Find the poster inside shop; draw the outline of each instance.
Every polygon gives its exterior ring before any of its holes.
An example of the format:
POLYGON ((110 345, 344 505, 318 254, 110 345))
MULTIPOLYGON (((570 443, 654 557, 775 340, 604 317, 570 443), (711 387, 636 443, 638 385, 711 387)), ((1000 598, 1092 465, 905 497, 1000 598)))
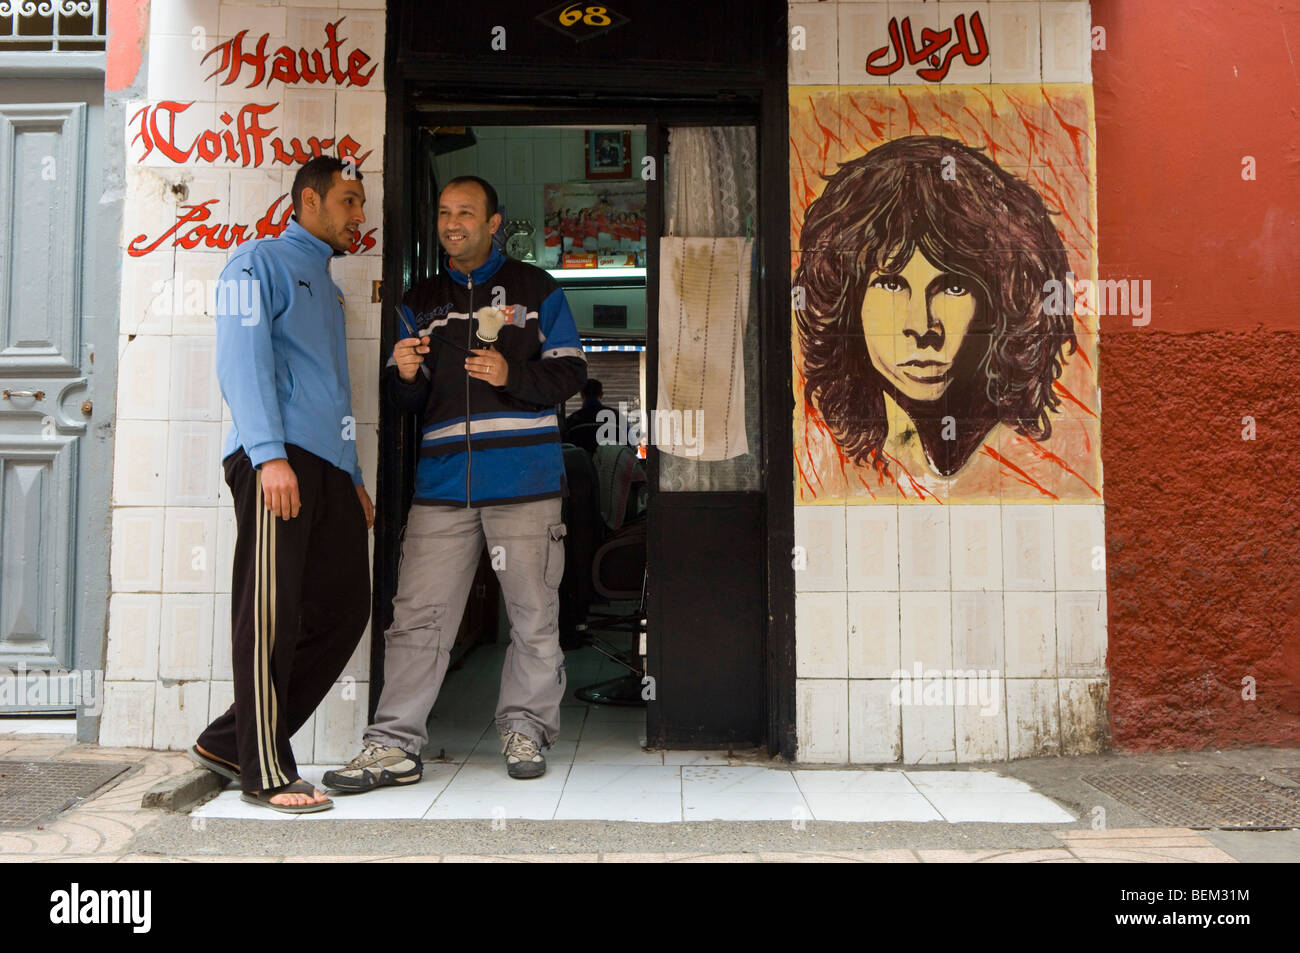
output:
POLYGON ((580 182, 548 185, 544 186, 544 267, 580 268, 644 266, 646 242, 646 190, 643 182, 580 182))

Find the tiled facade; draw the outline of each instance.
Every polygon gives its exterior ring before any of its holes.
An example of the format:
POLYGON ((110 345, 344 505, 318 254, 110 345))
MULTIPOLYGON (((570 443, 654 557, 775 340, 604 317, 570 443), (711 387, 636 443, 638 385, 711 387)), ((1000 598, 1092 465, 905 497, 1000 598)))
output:
MULTIPOLYGON (((365 226, 375 245, 330 267, 344 295, 358 452, 367 486, 374 493, 377 446, 379 305, 371 301, 372 282, 381 279, 385 13, 383 0, 290 0, 282 4, 223 0, 170 0, 152 3, 146 55, 147 99, 127 108, 127 184, 123 234, 111 580, 105 707, 99 740, 103 744, 182 749, 232 701, 230 642, 231 556, 235 535, 232 503, 219 466, 222 443, 230 421, 215 375, 214 285, 230 251, 193 232, 194 227, 252 225, 274 208, 276 222, 285 213, 296 164, 276 161, 270 136, 278 137, 287 152, 297 143, 310 151, 309 138, 356 140, 367 197, 365 226), (342 67, 353 50, 366 52, 366 82, 285 83, 266 74, 254 87, 251 63, 227 86, 220 45, 247 29, 241 49, 248 56, 264 33, 269 64, 278 48, 326 52, 327 25, 336 23, 342 67), (261 162, 243 160, 239 110, 249 104, 270 108, 258 122, 272 133, 263 141, 261 162), (181 162, 167 155, 142 110, 167 101, 191 106, 161 113, 157 124, 168 144, 191 154, 181 162), (212 199, 207 220, 191 219, 155 248, 138 255, 202 203, 212 199), (206 130, 215 133, 211 162, 190 144, 206 130), (233 129, 234 159, 221 135, 233 129)), ((367 632, 335 690, 292 741, 301 762, 346 760, 355 744, 366 715, 370 640, 367 632)))
MULTIPOLYGON (((379 305, 371 302, 372 283, 381 277, 384 142, 384 0, 154 0, 146 52, 147 98, 126 111, 127 192, 124 211, 110 602, 105 707, 99 740, 103 745, 182 748, 232 700, 229 621, 233 511, 218 463, 229 418, 216 382, 212 287, 230 251, 198 238, 187 248, 174 242, 200 225, 253 225, 273 209, 284 212, 295 166, 264 156, 260 164, 227 158, 221 136, 243 106, 275 107, 259 121, 283 142, 350 137, 360 146, 372 247, 331 267, 345 298, 359 457, 372 495, 377 463, 379 305), (201 65, 203 56, 246 29, 245 54, 266 34, 266 49, 323 50, 327 25, 340 22, 341 51, 364 50, 375 69, 364 85, 241 80, 223 86, 218 53, 201 65), (139 111, 165 102, 188 103, 167 135, 184 149, 206 130, 215 131, 216 159, 174 161, 143 135, 139 111), (208 220, 189 223, 149 252, 139 252, 211 198, 208 220)), ((1095 503, 865 503, 840 498, 795 506, 797 732, 799 761, 830 763, 983 761, 1098 750, 1105 737, 1107 673, 1103 505, 1095 503), (925 669, 997 673, 997 704, 897 704, 895 672, 925 669)), ((789 4, 789 26, 805 31, 790 53, 791 103, 804 91, 825 97, 847 87, 916 84, 915 75, 871 76, 863 64, 894 18, 910 17, 915 34, 979 12, 990 40, 989 58, 973 67, 957 57, 940 86, 1089 85, 1089 4, 1075 0, 901 3, 881 0, 789 4)), ((335 690, 293 740, 299 762, 339 762, 351 755, 366 715, 370 638, 366 635, 335 690)))
MULTIPOLYGON (((813 503, 796 496, 795 531, 797 718, 798 759, 807 762, 966 762, 1097 751, 1105 740, 1107 669, 1104 517, 1099 482, 1094 502, 1005 501, 1008 470, 979 500, 939 494, 904 502, 830 493, 813 503), (918 666, 931 695, 898 673, 917 674, 918 666), (934 677, 952 670, 953 682, 936 685, 934 677)), ((810 140, 812 152, 820 150, 828 175, 837 169, 828 149, 847 162, 875 144, 857 135, 850 110, 860 103, 864 86, 897 86, 904 103, 953 102, 972 88, 997 108, 994 92, 1047 96, 1040 90, 1087 90, 1090 78, 1089 4, 1070 0, 912 3, 843 1, 789 4, 792 45, 789 73, 792 112, 809 102, 820 127, 810 140), (869 54, 889 42, 891 22, 910 18, 913 33, 951 27, 959 14, 970 24, 977 12, 987 37, 989 55, 977 64, 955 56, 939 83, 925 83, 909 65, 886 77, 866 70, 869 54)), ((960 122, 940 108, 936 125, 943 135, 955 136, 960 122)), ((883 140, 917 133, 894 116, 883 140)), ((803 206, 796 197, 792 209, 797 259, 803 206)), ((1096 360, 1095 340, 1082 343, 1092 362, 1096 360)))

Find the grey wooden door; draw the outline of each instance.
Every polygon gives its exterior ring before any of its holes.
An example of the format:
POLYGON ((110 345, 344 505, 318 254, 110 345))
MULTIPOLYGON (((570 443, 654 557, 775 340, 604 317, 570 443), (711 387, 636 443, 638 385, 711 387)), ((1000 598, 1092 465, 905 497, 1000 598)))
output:
POLYGON ((0 680, 0 711, 73 712, 88 717, 98 713, 107 586, 110 426, 91 433, 95 420, 111 413, 112 393, 94 367, 96 344, 113 357, 117 288, 117 236, 104 234, 105 135, 102 79, 27 79, 8 74, 0 78, 0 680))

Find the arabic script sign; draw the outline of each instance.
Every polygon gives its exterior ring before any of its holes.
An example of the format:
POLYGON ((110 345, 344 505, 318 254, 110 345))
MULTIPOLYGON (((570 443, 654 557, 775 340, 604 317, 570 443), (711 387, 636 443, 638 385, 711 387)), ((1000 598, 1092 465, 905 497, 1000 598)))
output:
POLYGON ((965 14, 957 15, 951 28, 938 31, 922 27, 919 47, 914 36, 910 17, 904 17, 901 22, 895 17, 889 20, 890 43, 870 53, 866 61, 866 71, 873 76, 890 76, 905 65, 929 64, 916 70, 918 78, 932 82, 939 82, 945 78, 955 57, 960 56, 966 65, 973 67, 983 63, 989 55, 989 49, 980 14, 976 12, 970 16, 968 36, 965 14), (882 63, 893 52, 892 60, 882 63))

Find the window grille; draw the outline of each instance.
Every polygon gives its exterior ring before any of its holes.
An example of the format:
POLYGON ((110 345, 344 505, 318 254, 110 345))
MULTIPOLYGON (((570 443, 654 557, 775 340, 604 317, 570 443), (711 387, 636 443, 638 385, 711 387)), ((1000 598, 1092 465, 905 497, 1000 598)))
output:
POLYGON ((0 0, 0 53, 17 51, 74 52, 105 51, 107 0, 0 0))

